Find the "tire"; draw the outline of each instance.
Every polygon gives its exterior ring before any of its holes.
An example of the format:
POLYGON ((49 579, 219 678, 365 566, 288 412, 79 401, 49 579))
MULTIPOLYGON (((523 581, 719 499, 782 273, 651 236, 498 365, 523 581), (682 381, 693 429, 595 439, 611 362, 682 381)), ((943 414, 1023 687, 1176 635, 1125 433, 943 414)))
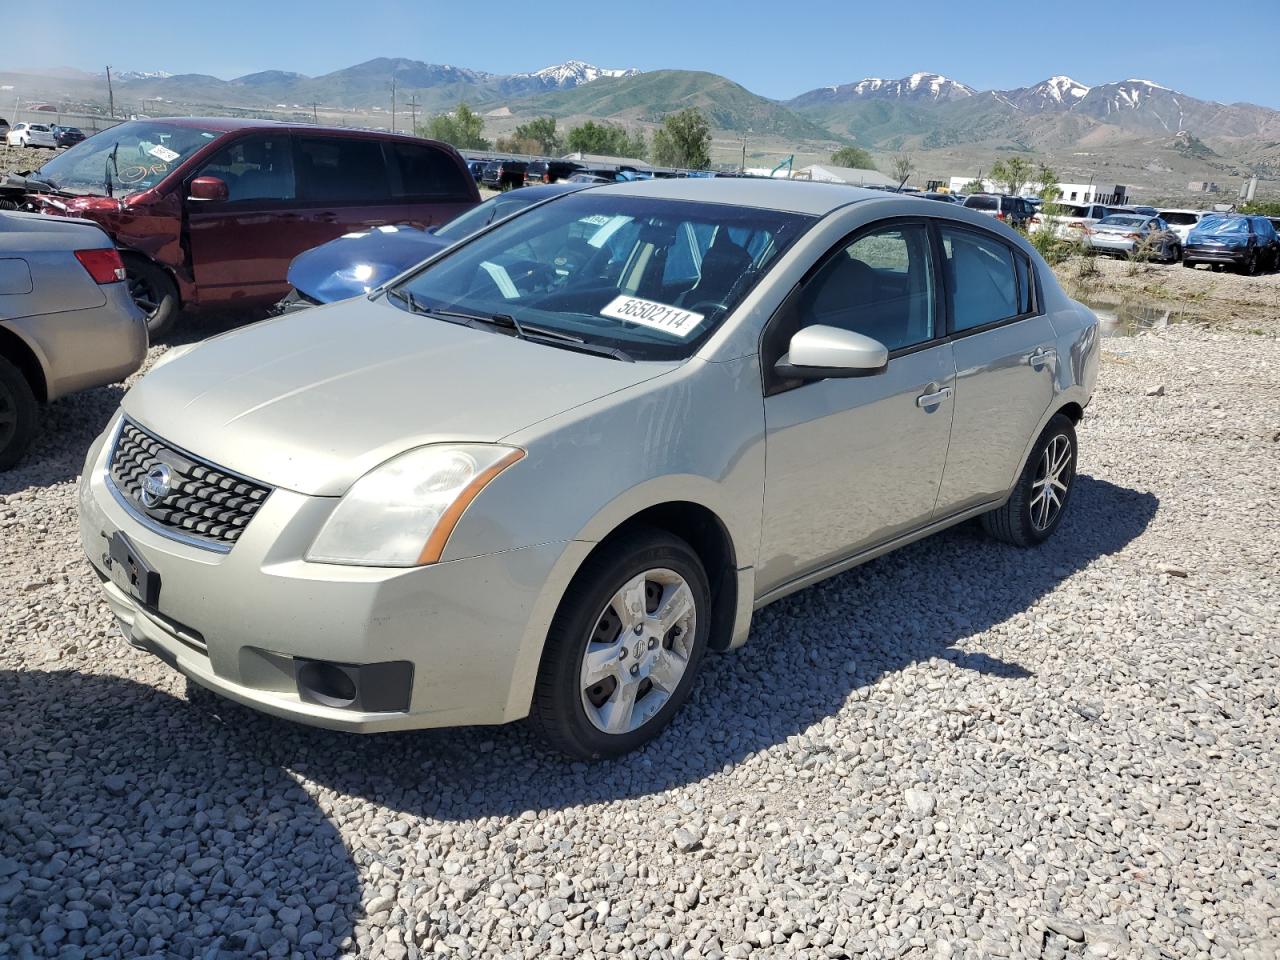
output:
POLYGON ((38 419, 38 407, 30 385, 21 371, 4 357, 0 357, 0 472, 13 467, 21 458, 29 446, 36 430, 38 419))
POLYGON ((702 562, 686 542, 665 532, 644 527, 590 557, 573 580, 552 623, 542 657, 530 711, 530 721, 551 746, 572 757, 589 760, 616 757, 632 751, 657 735, 671 720, 688 696, 708 642, 710 627, 710 588, 702 562), (647 634, 644 628, 660 628, 652 617, 659 605, 676 597, 684 587, 691 607, 664 635, 647 634), (628 584, 640 584, 645 607, 640 635, 619 600, 628 584), (600 668, 600 679, 592 685, 584 672, 587 653, 600 668), (666 675, 669 690, 653 678, 666 675), (617 725, 617 733, 605 729, 611 720, 617 725))
POLYGON ((1256 252, 1250 252, 1241 267, 1240 272, 1247 276, 1256 276, 1258 269, 1258 260, 1256 252))
POLYGON ((1074 482, 1078 450, 1073 422, 1062 413, 1053 417, 1038 439, 1008 500, 1003 506, 981 516, 982 524, 987 533, 996 539, 1019 547, 1031 547, 1044 542, 1057 528, 1066 512, 1074 482), (1040 508, 1043 502, 1037 495, 1036 488, 1043 485, 1041 478, 1047 468, 1059 463, 1056 474, 1060 483, 1049 486, 1052 495, 1060 498, 1055 509, 1042 514, 1040 508), (1065 460, 1060 459, 1062 451, 1066 453, 1065 460))
POLYGON ((150 340, 154 342, 172 328, 180 309, 178 292, 175 284, 166 271, 150 261, 135 256, 125 257, 126 276, 130 295, 147 317, 147 327, 150 340))
POLYGON ((1182 266, 1185 268, 1194 269, 1198 265, 1194 262, 1184 258, 1182 261, 1182 266))

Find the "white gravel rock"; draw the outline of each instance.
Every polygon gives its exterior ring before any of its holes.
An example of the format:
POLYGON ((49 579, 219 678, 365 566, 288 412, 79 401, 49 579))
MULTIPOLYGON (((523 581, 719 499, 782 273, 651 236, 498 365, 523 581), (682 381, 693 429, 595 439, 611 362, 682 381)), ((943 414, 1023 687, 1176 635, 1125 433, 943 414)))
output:
MULTIPOLYGON (((760 610, 745 649, 709 658, 689 705, 659 741, 625 760, 586 766, 546 754, 522 726, 358 738, 279 722, 193 690, 170 669, 121 641, 75 535, 75 482, 86 448, 122 394, 112 387, 53 403, 31 456, 0 484, 0 958, 57 957, 716 958, 1275 957, 1280 939, 1280 683, 1280 379, 1275 317, 1261 320, 1263 335, 1178 326, 1105 345, 1099 391, 1081 428, 1081 471, 1063 527, 1043 548, 1024 552, 990 542, 969 525, 919 543, 760 610), (1152 383, 1171 386, 1158 404, 1144 399, 1152 383)), ((216 331, 217 322, 189 327, 188 336, 216 331)))

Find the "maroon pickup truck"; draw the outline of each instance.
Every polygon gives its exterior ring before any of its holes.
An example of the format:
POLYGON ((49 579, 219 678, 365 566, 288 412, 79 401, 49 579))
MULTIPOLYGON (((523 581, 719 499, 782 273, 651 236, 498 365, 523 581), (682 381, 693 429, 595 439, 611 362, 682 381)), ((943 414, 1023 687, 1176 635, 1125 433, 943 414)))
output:
POLYGON ((0 196, 27 210, 91 219, 107 231, 121 251, 134 301, 147 313, 152 339, 172 325, 180 310, 274 303, 287 291, 286 270, 295 255, 349 232, 364 231, 384 225, 407 224, 422 228, 445 222, 479 202, 478 190, 463 160, 452 147, 435 141, 378 132, 227 118, 133 120, 104 130, 58 155, 37 170, 0 180, 0 196))

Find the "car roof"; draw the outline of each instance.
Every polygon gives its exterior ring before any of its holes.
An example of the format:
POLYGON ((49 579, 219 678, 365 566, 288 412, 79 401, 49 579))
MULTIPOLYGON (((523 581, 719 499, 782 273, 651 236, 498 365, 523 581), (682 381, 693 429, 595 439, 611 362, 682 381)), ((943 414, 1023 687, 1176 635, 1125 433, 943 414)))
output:
POLYGON ((159 123, 225 133, 254 129, 267 129, 290 130, 327 135, 358 136, 394 139, 418 143, 425 142, 439 144, 440 142, 407 134, 356 127, 333 127, 300 122, 291 122, 250 118, 210 117, 156 117, 143 122, 159 123))
POLYGON ((818 216, 823 216, 840 207, 859 201, 886 198, 885 193, 843 184, 761 178, 666 178, 623 182, 608 187, 610 193, 667 199, 726 204, 736 206, 760 208, 818 216))

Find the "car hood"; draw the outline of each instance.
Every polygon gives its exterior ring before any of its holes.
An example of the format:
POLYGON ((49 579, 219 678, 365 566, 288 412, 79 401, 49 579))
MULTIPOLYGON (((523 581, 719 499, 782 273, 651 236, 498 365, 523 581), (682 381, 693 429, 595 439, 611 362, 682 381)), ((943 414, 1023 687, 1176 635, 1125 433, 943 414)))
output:
POLYGON ((322 304, 364 294, 448 246, 448 242, 422 229, 403 226, 384 226, 365 232, 348 234, 300 254, 291 262, 287 275, 288 282, 303 295, 322 304))
POLYGON ((124 398, 124 414, 168 443, 215 464, 270 485, 316 496, 338 496, 369 469, 406 450, 438 441, 493 442, 560 412, 674 370, 679 363, 629 363, 540 344, 409 313, 386 301, 359 299, 294 313, 212 339, 147 374, 124 398))

